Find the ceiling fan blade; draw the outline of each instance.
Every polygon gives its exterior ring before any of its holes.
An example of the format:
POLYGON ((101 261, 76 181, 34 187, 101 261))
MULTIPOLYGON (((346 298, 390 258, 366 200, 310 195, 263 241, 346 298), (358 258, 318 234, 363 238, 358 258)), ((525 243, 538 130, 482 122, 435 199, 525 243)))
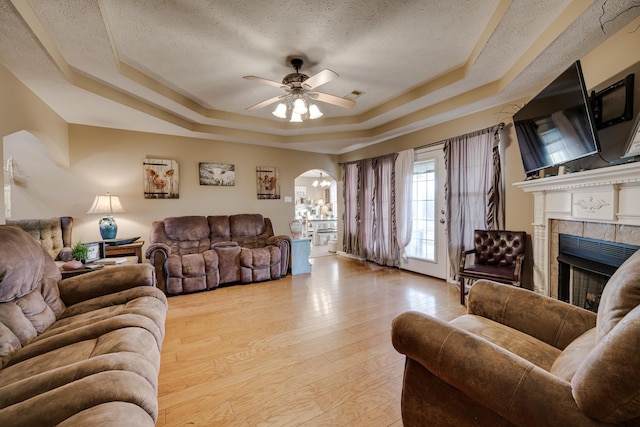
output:
POLYGON ((303 82, 303 86, 308 89, 312 89, 319 86, 324 84, 340 76, 333 71, 328 69, 325 69, 310 77, 303 82))
POLYGON ((276 102, 286 97, 288 95, 281 95, 274 97, 261 102, 245 109, 246 111, 251 112, 267 106, 276 102))
POLYGON ((254 76, 243 76, 244 79, 257 81, 257 82, 280 88, 287 87, 283 83, 254 76))
POLYGON ((346 108, 351 108, 355 105, 355 101, 349 99, 323 93, 319 92, 312 92, 307 95, 319 101, 335 105, 346 108))

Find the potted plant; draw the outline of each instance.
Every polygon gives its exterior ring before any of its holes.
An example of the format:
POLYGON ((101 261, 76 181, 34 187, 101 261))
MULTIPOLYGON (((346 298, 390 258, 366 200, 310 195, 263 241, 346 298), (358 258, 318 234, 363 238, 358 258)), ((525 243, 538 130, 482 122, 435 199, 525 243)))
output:
POLYGON ((88 247, 84 244, 82 242, 78 242, 73 246, 71 254, 72 258, 79 261, 83 263, 85 262, 88 256, 88 247))

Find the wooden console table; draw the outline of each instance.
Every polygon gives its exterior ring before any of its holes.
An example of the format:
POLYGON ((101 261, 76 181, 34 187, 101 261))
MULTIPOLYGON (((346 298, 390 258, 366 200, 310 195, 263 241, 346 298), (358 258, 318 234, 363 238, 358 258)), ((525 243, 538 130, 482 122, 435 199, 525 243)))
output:
POLYGON ((142 255, 142 248, 144 244, 144 240, 139 240, 129 244, 117 245, 105 245, 105 257, 109 258, 112 257, 137 256, 139 264, 143 260, 142 255))

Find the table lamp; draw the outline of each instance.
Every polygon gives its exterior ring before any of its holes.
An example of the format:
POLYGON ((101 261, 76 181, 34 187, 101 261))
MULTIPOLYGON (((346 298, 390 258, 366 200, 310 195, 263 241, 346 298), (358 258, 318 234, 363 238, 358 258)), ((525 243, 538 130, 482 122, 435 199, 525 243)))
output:
POLYGON ((117 195, 111 195, 108 193, 105 195, 100 195, 96 196, 92 205, 87 213, 90 214, 106 214, 99 222, 100 233, 103 240, 115 239, 117 234, 117 225, 111 214, 114 213, 122 213, 124 210, 117 195))

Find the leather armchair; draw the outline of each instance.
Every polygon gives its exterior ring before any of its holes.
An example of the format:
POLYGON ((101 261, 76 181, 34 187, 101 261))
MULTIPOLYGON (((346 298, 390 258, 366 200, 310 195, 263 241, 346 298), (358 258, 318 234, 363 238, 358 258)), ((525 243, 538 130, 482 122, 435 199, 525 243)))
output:
POLYGON ((607 282, 597 315, 581 308, 520 288, 484 280, 477 281, 470 290, 466 314, 448 323, 416 312, 405 312, 393 320, 392 341, 395 348, 406 356, 402 400, 402 415, 404 426, 567 426, 640 425, 640 359, 637 355, 640 342, 640 250, 627 260, 607 282))
POLYGON ((465 251, 463 247, 459 270, 460 288, 460 302, 464 305, 468 287, 475 281, 481 279, 490 280, 517 286, 521 286, 521 275, 522 265, 525 255, 526 233, 522 231, 492 230, 474 230, 474 248, 465 251), (474 255, 472 264, 467 262, 470 255, 474 255))

